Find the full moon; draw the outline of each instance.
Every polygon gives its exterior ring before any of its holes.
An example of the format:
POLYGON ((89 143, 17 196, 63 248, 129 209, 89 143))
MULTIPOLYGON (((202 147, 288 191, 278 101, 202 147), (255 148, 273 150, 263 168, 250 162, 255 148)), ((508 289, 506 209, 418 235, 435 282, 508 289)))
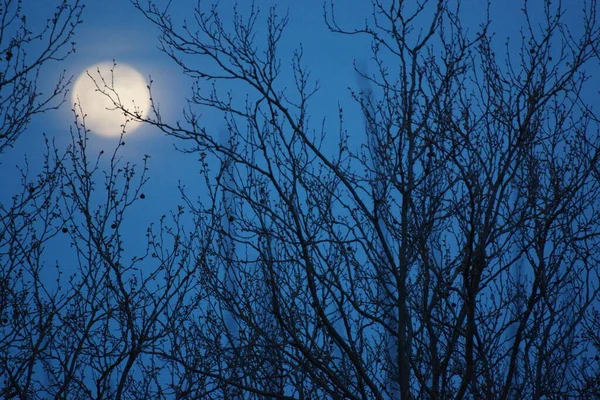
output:
POLYGON ((123 127, 125 123, 125 130, 128 134, 136 129, 142 124, 126 114, 115 106, 115 102, 130 112, 141 116, 146 115, 150 107, 150 100, 146 80, 136 69, 124 64, 115 64, 111 62, 103 62, 91 66, 82 72, 75 81, 71 99, 78 112, 80 105, 85 117, 86 128, 102 136, 119 136, 123 131, 123 127))

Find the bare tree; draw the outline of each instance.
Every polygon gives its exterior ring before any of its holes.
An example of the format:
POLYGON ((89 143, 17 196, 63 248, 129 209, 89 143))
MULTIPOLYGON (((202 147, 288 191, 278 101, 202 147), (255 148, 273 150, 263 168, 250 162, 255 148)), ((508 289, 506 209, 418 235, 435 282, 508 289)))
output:
MULTIPOLYGON (((44 168, 36 174, 25 162, 20 171, 22 184, 9 201, 0 204, 0 380, 0 396, 4 398, 18 397, 27 398, 35 392, 33 381, 38 369, 36 364, 48 341, 56 305, 52 296, 48 296, 40 284, 43 278, 40 271, 44 245, 59 232, 56 226, 59 215, 53 200, 59 190, 60 175, 58 166, 53 161, 52 145, 48 143, 49 153, 44 156, 44 168)), ((83 7, 80 1, 60 1, 41 29, 33 26, 22 6, 22 1, 5 0, 0 5, 0 155, 17 140, 24 131, 34 115, 56 108, 63 103, 66 95, 66 87, 70 81, 63 72, 50 92, 43 95, 38 86, 40 75, 49 64, 63 60, 74 51, 73 38, 77 25, 81 23, 81 14, 83 7)))
MULTIPOLYGON (((214 387, 231 386, 242 388, 248 396, 283 398, 391 398, 397 387, 401 398, 537 398, 567 396, 592 398, 598 394, 597 332, 598 282, 598 119, 582 94, 592 63, 598 60, 599 32, 595 0, 582 5, 581 35, 576 38, 564 21, 564 5, 547 1, 524 2, 521 41, 500 52, 491 32, 491 16, 470 32, 462 23, 459 3, 443 1, 406 2, 373 0, 373 17, 364 27, 346 29, 336 15, 333 1, 324 8, 329 29, 344 35, 366 35, 372 39, 372 75, 357 70, 373 89, 351 93, 366 115, 369 130, 361 150, 351 149, 340 109, 339 145, 334 153, 320 144, 334 133, 311 124, 310 98, 317 89, 298 50, 292 60, 295 88, 284 88, 280 77, 287 62, 278 59, 278 45, 289 19, 271 8, 260 26, 260 11, 235 12, 230 30, 216 7, 196 7, 193 21, 179 28, 155 2, 132 1, 161 31, 161 48, 197 82, 186 116, 187 124, 170 125, 159 118, 148 121, 174 137, 191 142, 193 149, 233 163, 228 191, 238 205, 228 220, 235 228, 236 255, 232 258, 212 246, 216 267, 205 279, 208 290, 204 303, 235 316, 240 334, 235 350, 244 356, 243 373, 233 378, 220 368, 226 325, 218 322, 219 335, 207 328, 220 318, 200 308, 198 321, 185 326, 199 334, 206 350, 197 356, 215 361, 203 369, 176 359, 184 368, 212 379, 214 387), (237 145, 225 148, 203 125, 197 110, 205 106, 223 111, 237 145), (264 349, 274 351, 281 366, 279 375, 259 368, 272 362, 264 349), (228 292, 219 267, 236 275, 237 293, 228 292), (281 391, 266 390, 263 382, 282 379, 281 391), (228 93, 226 83, 233 81, 245 100, 228 93), (522 272, 518 280, 514 273, 517 264, 522 272), (275 326, 264 326, 265 315, 275 326)), ((197 213, 215 213, 217 204, 204 204, 197 213)))
POLYGON ((197 308, 204 289, 197 284, 202 272, 196 258, 203 258, 202 250, 189 245, 198 233, 185 231, 181 222, 184 211, 182 207, 146 229, 146 246, 137 238, 129 242, 126 218, 131 208, 146 198, 143 188, 147 180, 147 156, 140 167, 124 160, 119 154, 126 141, 120 140, 112 153, 89 154, 84 114, 79 109, 72 133, 72 143, 63 151, 49 143, 43 171, 32 182, 27 174, 23 174, 23 193, 13 197, 13 207, 3 214, 1 237, 2 283, 0 297, 2 303, 0 393, 3 398, 38 399, 54 398, 61 399, 82 398, 97 399, 202 397, 202 377, 193 377, 160 357, 165 351, 177 358, 190 342, 180 344, 179 325, 190 319, 189 310, 197 308), (62 246, 68 254, 53 261, 58 251, 48 252, 50 246, 62 246))
MULTIPOLYGON (((5 397, 106 398, 456 399, 597 398, 600 393, 599 177, 599 121, 584 90, 600 41, 595 0, 584 3, 579 37, 565 24, 563 4, 541 0, 524 2, 520 44, 499 52, 489 15, 475 30, 463 26, 459 2, 440 0, 417 2, 372 0, 372 18, 359 28, 346 27, 330 1, 324 6, 325 22, 336 34, 369 36, 372 43, 368 68, 356 68, 362 83, 348 94, 365 117, 367 127, 348 125, 340 107, 338 121, 315 125, 313 96, 319 88, 296 50, 290 63, 277 55, 289 19, 272 7, 264 14, 256 7, 234 12, 231 24, 221 18, 220 8, 198 2, 191 20, 180 26, 154 1, 131 1, 161 31, 160 46, 195 82, 183 122, 169 124, 158 111, 143 120, 187 145, 184 151, 198 156, 204 194, 196 199, 181 187, 183 204, 148 229, 145 249, 135 249, 127 239, 128 212, 145 199, 146 165, 137 167, 119 157, 123 137, 112 154, 89 154, 83 109, 77 108, 71 143, 65 152, 49 146, 47 168, 34 183, 24 177, 22 194, 4 215, 0 241, 2 321, 0 395, 5 397), (45 246, 59 241, 67 236, 73 252, 69 277, 59 263, 56 286, 45 282, 45 246), (202 112, 206 107, 222 112, 227 138, 204 127, 202 112), (282 78, 290 64, 295 86, 282 78)), ((120 104, 113 88, 101 83, 97 88, 120 104)))

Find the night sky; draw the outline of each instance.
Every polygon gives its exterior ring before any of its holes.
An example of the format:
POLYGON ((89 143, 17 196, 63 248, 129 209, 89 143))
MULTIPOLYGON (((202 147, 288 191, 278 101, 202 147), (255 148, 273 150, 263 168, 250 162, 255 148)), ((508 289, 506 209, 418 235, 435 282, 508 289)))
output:
MULTIPOLYGON (((192 81, 171 59, 159 50, 158 31, 130 2, 121 0, 90 0, 84 3, 83 23, 75 33, 76 52, 63 61, 48 63, 41 71, 41 88, 49 91, 63 69, 74 80, 89 67, 101 62, 112 62, 127 64, 152 81, 154 99, 160 107, 163 120, 173 123, 183 120, 182 110, 191 94, 192 81)), ((279 48, 283 71, 280 87, 293 86, 290 62, 294 49, 303 48, 304 64, 310 67, 312 80, 319 82, 320 89, 312 99, 311 120, 314 127, 324 121, 325 132, 332 132, 324 139, 334 145, 339 131, 338 108, 343 107, 345 124, 353 145, 365 144, 364 121, 360 110, 349 91, 361 87, 353 65, 369 67, 371 53, 369 40, 360 36, 347 36, 331 33, 323 21, 323 0, 291 1, 258 0, 255 5, 262 10, 260 22, 264 23, 269 7, 276 5, 281 14, 289 12, 289 23, 279 48)), ((145 196, 143 207, 131 207, 125 219, 127 225, 121 227, 128 238, 128 250, 133 254, 145 245, 144 234, 148 226, 183 203, 178 187, 183 185, 191 198, 201 198, 204 191, 199 173, 198 155, 184 154, 176 149, 186 149, 188 144, 169 137, 152 126, 143 126, 124 138, 126 144, 119 151, 123 163, 129 162, 140 165, 145 155, 149 155, 148 163, 150 179, 144 190, 145 196)), ((0 160, 0 201, 8 201, 20 188, 20 174, 16 168, 28 165, 31 176, 39 172, 45 151, 44 135, 54 141, 58 149, 65 149, 71 142, 70 132, 74 127, 73 105, 70 94, 60 109, 35 116, 14 147, 5 151, 0 160)), ((520 33, 517 28, 522 22, 521 0, 493 2, 490 13, 498 53, 506 53, 507 37, 510 52, 516 52, 509 44, 519 42, 520 33)), ((371 11, 369 2, 336 1, 337 21, 344 27, 360 26, 371 11)), ((462 2, 462 13, 466 27, 475 31, 486 16, 482 1, 470 0, 462 2)), ((57 1, 27 0, 22 4, 29 18, 44 23, 57 1)), ((89 136, 88 153, 96 156, 100 151, 112 152, 119 141, 116 137, 105 137, 91 132, 89 136)), ((202 121, 207 130, 219 135, 224 129, 223 114, 209 109, 201 109, 202 121)), ((168 11, 180 24, 189 16, 196 2, 188 1, 172 1, 168 11)), ((68 243, 59 241, 45 252, 49 263, 69 260, 68 243)), ((581 27, 575 22, 580 21, 582 1, 572 1, 573 12, 567 8, 566 21, 576 36, 581 27)), ((223 20, 227 21, 235 2, 221 1, 220 6, 223 20)), ((233 87, 234 96, 246 97, 248 87, 233 87)), ((590 84, 589 96, 597 95, 598 76, 590 84)), ((238 7, 242 14, 249 9, 247 4, 238 7)))
MULTIPOLYGON (((153 94, 160 107, 163 119, 170 122, 183 120, 181 111, 191 93, 192 79, 185 76, 177 65, 158 49, 158 32, 130 2, 121 0, 90 0, 84 3, 83 23, 76 32, 76 52, 63 61, 46 64, 42 70, 42 85, 52 86, 63 69, 75 79, 89 67, 101 62, 112 61, 127 64, 153 80, 153 94)), ((338 105, 344 109, 346 124, 350 137, 361 143, 364 138, 362 117, 356 103, 350 97, 348 88, 359 88, 353 60, 360 66, 369 65, 370 45, 364 37, 339 35, 329 32, 323 20, 323 4, 322 0, 292 1, 274 1, 260 0, 255 2, 264 18, 269 7, 276 5, 282 15, 288 10, 290 21, 280 47, 284 71, 283 77, 291 78, 290 61, 293 50, 302 46, 305 65, 310 66, 312 79, 319 81, 320 90, 313 99, 311 119, 315 124, 325 118, 325 124, 332 132, 332 141, 337 135, 338 123, 337 119, 338 105)), ((128 161, 139 163, 145 154, 150 155, 149 163, 151 179, 147 187, 148 195, 144 215, 159 215, 178 202, 177 182, 195 182, 197 159, 192 155, 185 155, 175 150, 175 145, 185 148, 185 144, 169 138, 153 127, 144 126, 126 137, 126 146, 121 149, 121 155, 128 161)), ((45 150, 43 134, 55 139, 58 148, 65 147, 70 141, 69 131, 74 120, 70 95, 59 110, 36 116, 14 147, 2 155, 0 170, 2 180, 0 199, 4 200, 11 196, 19 178, 14 165, 22 165, 26 156, 32 172, 39 168, 40 156, 45 150)), ((506 21, 519 22, 521 1, 511 0, 492 3, 491 17, 499 51, 503 51, 508 35, 517 41, 519 32, 506 21)), ((336 2, 337 18, 342 26, 350 27, 360 25, 370 12, 370 6, 365 2, 342 0, 336 2)), ((463 1, 462 13, 471 29, 477 29, 477 24, 486 18, 483 2, 476 0, 463 1)), ((43 22, 57 1, 27 0, 23 5, 29 18, 43 22)), ((114 148, 117 138, 108 138, 92 133, 89 139, 89 151, 95 152, 114 148)), ((184 20, 196 3, 191 1, 173 1, 168 8, 175 20, 184 20)), ((203 110, 203 124, 217 133, 223 126, 223 116, 211 110, 203 110)), ((581 1, 573 1, 573 12, 567 12, 566 21, 579 21, 581 1)), ((235 2, 221 1, 220 8, 226 21, 235 2)), ((235 94, 244 97, 247 89, 241 86, 235 94)), ((281 79, 280 84, 283 88, 294 83, 281 79)), ((571 24, 573 31, 577 33, 578 25, 571 24)), ((168 1, 158 1, 159 5, 166 5, 168 1)), ((241 6, 240 11, 248 10, 241 6)))
MULTIPOLYGON (((42 85, 50 89, 63 69, 74 80, 88 68, 98 63, 115 61, 118 69, 120 63, 127 64, 152 81, 153 97, 160 107, 162 118, 170 122, 183 121, 182 110, 191 93, 192 79, 184 75, 178 66, 158 49, 158 31, 130 2, 121 0, 93 0, 85 2, 83 23, 75 33, 76 52, 63 61, 46 64, 42 70, 42 85)), ((332 140, 336 139, 339 127, 337 119, 338 104, 346 109, 346 122, 353 136, 363 138, 363 123, 359 108, 350 98, 348 87, 358 87, 352 60, 364 63, 369 55, 369 41, 356 37, 350 38, 330 33, 323 22, 323 4, 321 0, 299 1, 259 1, 255 3, 265 18, 268 8, 276 4, 283 15, 288 9, 290 22, 280 48, 286 77, 291 77, 290 61, 294 48, 303 47, 305 64, 311 66, 313 79, 319 80, 320 90, 314 98, 312 120, 316 123, 324 118, 333 131, 332 140)), ((198 156, 178 152, 175 147, 186 148, 187 144, 168 137, 154 127, 144 126, 125 136, 126 145, 119 150, 123 160, 140 165, 145 154, 149 155, 150 180, 147 185, 144 210, 133 207, 130 213, 140 212, 139 219, 134 215, 126 219, 142 233, 147 225, 180 204, 179 181, 192 193, 198 189, 198 156)), ((20 175, 15 167, 23 165, 26 158, 32 174, 40 168, 45 149, 44 134, 55 141, 57 148, 64 149, 71 141, 70 131, 74 126, 73 106, 70 94, 60 109, 35 116, 14 147, 3 154, 0 163, 1 188, 0 199, 6 200, 19 189, 20 175)), ((361 21, 370 8, 366 2, 362 7, 351 1, 339 1, 337 10, 351 22, 361 21)), ((89 136, 88 149, 90 154, 112 151, 118 142, 117 137, 105 137, 92 132, 89 136)), ((36 0, 24 1, 25 12, 43 23, 56 2, 36 0)), ((224 128, 223 115, 210 110, 202 110, 204 126, 218 134, 224 128)), ((181 20, 190 15, 195 2, 177 1, 168 6, 170 14, 181 20)), ((234 2, 222 1, 223 20, 230 16, 234 2)), ((242 98, 246 96, 247 88, 240 87, 236 94, 242 98)), ((282 87, 293 84, 281 82, 282 87)))

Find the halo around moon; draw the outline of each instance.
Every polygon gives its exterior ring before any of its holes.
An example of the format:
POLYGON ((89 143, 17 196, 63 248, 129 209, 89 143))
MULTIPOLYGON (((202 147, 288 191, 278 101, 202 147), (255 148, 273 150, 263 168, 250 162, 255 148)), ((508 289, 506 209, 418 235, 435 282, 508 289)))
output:
POLYGON ((130 112, 142 116, 146 115, 150 107, 150 102, 146 79, 136 69, 124 64, 115 64, 111 62, 102 62, 93 65, 82 72, 77 78, 74 84, 71 99, 77 110, 81 107, 85 116, 85 122, 86 128, 102 136, 119 136, 123 131, 123 126, 126 122, 125 132, 129 133, 137 129, 141 124, 130 116, 126 116, 122 110, 116 108, 111 98, 121 105, 130 112), (104 94, 100 90, 110 95, 111 99, 104 94))

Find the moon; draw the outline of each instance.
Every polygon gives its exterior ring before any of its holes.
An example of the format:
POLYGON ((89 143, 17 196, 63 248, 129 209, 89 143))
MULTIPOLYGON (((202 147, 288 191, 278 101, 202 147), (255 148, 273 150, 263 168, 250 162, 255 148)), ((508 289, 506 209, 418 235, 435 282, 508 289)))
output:
POLYGON ((134 68, 125 64, 115 64, 111 61, 95 64, 86 69, 79 75, 74 84, 71 99, 77 111, 81 108, 85 118, 84 120, 86 128, 100 135, 108 137, 120 136, 124 130, 123 126, 125 123, 125 132, 131 133, 143 124, 133 119, 115 106, 114 100, 127 110, 142 117, 146 114, 150 107, 150 99, 147 86, 149 82, 134 68), (109 94, 110 98, 101 92, 109 94))

